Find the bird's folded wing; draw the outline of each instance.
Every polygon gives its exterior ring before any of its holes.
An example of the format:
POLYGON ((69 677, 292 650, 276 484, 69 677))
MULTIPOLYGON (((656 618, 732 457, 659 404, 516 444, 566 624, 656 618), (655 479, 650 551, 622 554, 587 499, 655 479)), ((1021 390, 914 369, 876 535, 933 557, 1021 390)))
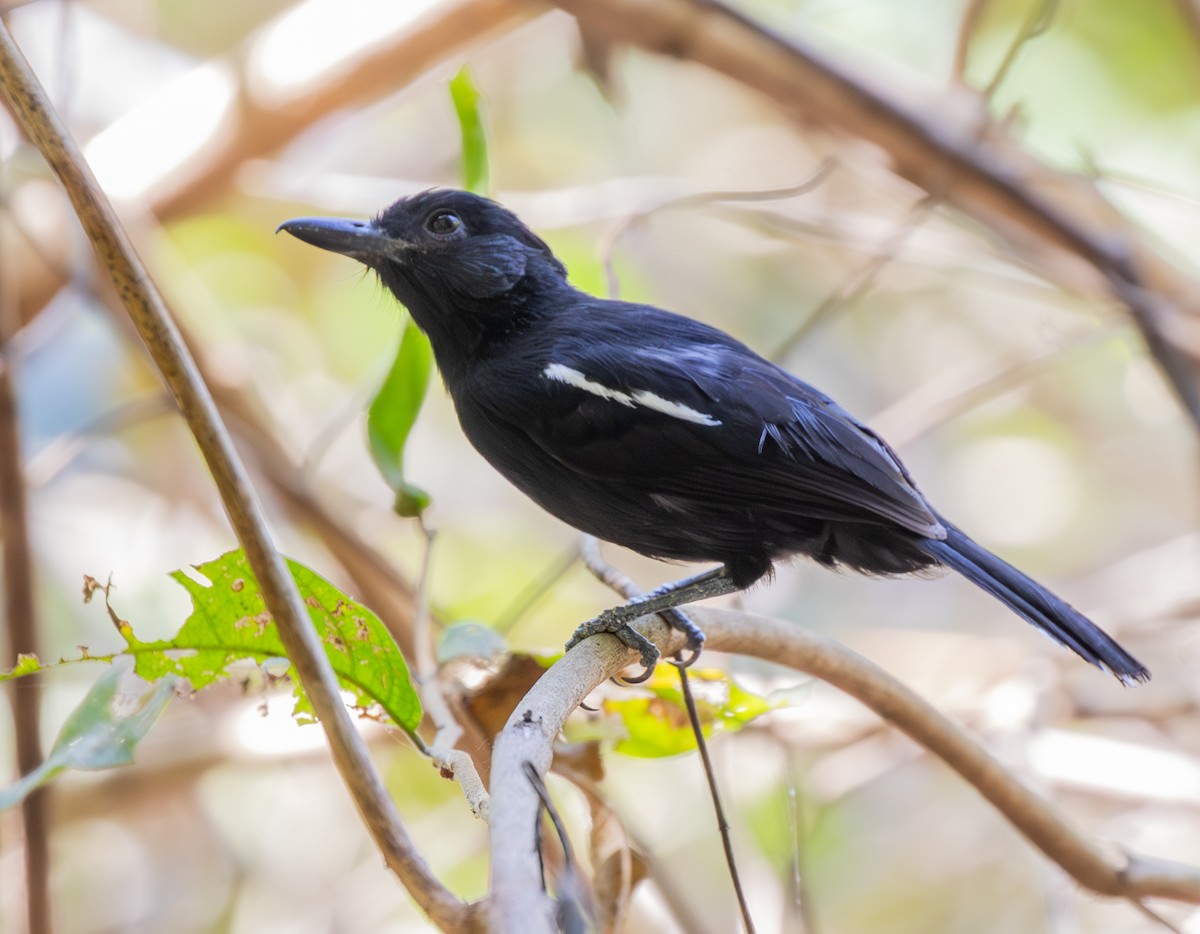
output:
POLYGON ((942 537, 943 528, 890 447, 826 396, 739 345, 617 349, 607 344, 592 349, 575 346, 544 366, 537 397, 520 406, 519 426, 542 450, 571 469, 600 480, 630 484, 649 493, 699 501, 777 505, 779 511, 813 519, 893 523, 923 536, 942 537))

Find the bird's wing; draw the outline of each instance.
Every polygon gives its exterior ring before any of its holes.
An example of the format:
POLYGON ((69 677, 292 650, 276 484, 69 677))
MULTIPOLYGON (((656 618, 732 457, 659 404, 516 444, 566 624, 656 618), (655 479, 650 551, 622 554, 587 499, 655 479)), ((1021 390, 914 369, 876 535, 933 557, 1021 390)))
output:
MULTIPOLYGON (((633 484, 648 492, 694 500, 713 499, 752 508, 768 504, 784 512, 816 519, 893 523, 921 535, 942 537, 942 527, 896 455, 882 440, 824 395, 724 335, 704 329, 701 340, 683 340, 678 333, 652 347, 597 339, 589 345, 575 339, 559 343, 539 364, 538 395, 504 407, 518 416, 519 427, 544 451, 573 470, 595 478, 633 484)), ((508 385, 529 386, 527 380, 510 380, 508 385)))

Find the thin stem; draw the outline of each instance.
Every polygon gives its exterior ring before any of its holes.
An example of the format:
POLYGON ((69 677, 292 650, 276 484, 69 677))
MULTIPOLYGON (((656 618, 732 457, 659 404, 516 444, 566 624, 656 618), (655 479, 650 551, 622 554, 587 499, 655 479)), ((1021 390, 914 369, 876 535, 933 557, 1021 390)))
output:
POLYGON ((730 877, 738 903, 744 927, 748 934, 755 934, 755 927, 742 885, 731 840, 730 828, 721 800, 714 770, 691 688, 687 668, 677 665, 685 706, 694 735, 709 789, 730 877))
POLYGON ((854 273, 832 292, 798 325, 771 356, 776 360, 784 360, 821 324, 842 308, 851 304, 866 292, 882 272, 897 256, 907 240, 932 212, 939 202, 939 198, 932 194, 915 203, 901 223, 873 255, 854 273))
MULTIPOLYGON (((27 491, 22 466, 22 450, 16 388, 8 339, 17 329, 15 306, 5 298, 10 294, 0 281, 0 430, 0 543, 3 553, 3 585, 7 664, 14 664, 20 654, 37 654, 39 647, 36 607, 33 589, 34 573, 28 524, 27 491)), ((49 891, 49 789, 41 787, 23 800, 21 814, 24 859, 26 922, 29 934, 48 934, 51 930, 49 891)), ((23 776, 41 764, 40 719, 41 678, 37 676, 14 680, 9 684, 18 771, 23 776)))
POLYGON ((5 25, 0 20, 0 92, 18 123, 58 176, 95 251, 174 398, 201 451, 296 672, 329 739, 332 757, 380 851, 419 905, 444 929, 461 928, 470 915, 469 909, 439 883, 415 849, 339 693, 337 680, 282 556, 275 550, 264 514, 218 412, 173 319, 139 259, 115 213, 5 25))
POLYGON ((573 544, 548 565, 543 572, 527 585, 497 617, 492 627, 497 632, 503 635, 508 633, 540 599, 572 569, 579 560, 578 544, 573 544))

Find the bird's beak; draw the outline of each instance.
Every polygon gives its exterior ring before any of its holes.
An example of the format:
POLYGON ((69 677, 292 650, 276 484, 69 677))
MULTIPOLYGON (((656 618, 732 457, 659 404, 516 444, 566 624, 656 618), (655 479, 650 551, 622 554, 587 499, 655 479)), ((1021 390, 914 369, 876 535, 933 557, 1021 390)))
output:
POLYGON ((402 241, 390 237, 374 223, 360 220, 324 217, 306 217, 287 220, 277 227, 276 232, 286 231, 301 240, 325 250, 357 258, 368 257, 396 257, 405 250, 407 245, 402 241))

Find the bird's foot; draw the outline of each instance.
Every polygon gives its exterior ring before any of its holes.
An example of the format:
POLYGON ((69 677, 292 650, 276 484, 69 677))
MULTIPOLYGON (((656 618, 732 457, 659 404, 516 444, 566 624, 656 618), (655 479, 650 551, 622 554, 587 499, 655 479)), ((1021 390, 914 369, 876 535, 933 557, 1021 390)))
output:
MULTIPOLYGON (((568 651, 580 642, 593 635, 606 632, 615 635, 623 644, 639 653, 642 665, 649 671, 653 670, 660 656, 657 646, 643 635, 632 628, 625 618, 612 618, 610 610, 604 612, 580 625, 575 631, 565 646, 568 651)), ((634 620, 645 614, 639 614, 634 620)))
POLYGON ((647 609, 640 605, 654 599, 656 595, 650 594, 635 599, 624 605, 608 609, 578 627, 566 645, 568 651, 584 639, 596 634, 606 632, 613 634, 625 645, 639 652, 641 663, 647 672, 633 679, 624 679, 629 683, 640 683, 649 677, 660 657, 658 647, 630 625, 633 621, 656 612, 673 628, 685 635, 688 656, 674 663, 687 668, 699 657, 705 641, 704 633, 678 608, 669 608, 662 610, 647 609))
POLYGON ((672 628, 684 634, 686 638, 685 647, 688 653, 685 657, 682 653, 677 654, 672 663, 681 668, 687 668, 694 664, 701 654, 705 641, 705 634, 683 611, 677 608, 673 608, 660 613, 672 628))

